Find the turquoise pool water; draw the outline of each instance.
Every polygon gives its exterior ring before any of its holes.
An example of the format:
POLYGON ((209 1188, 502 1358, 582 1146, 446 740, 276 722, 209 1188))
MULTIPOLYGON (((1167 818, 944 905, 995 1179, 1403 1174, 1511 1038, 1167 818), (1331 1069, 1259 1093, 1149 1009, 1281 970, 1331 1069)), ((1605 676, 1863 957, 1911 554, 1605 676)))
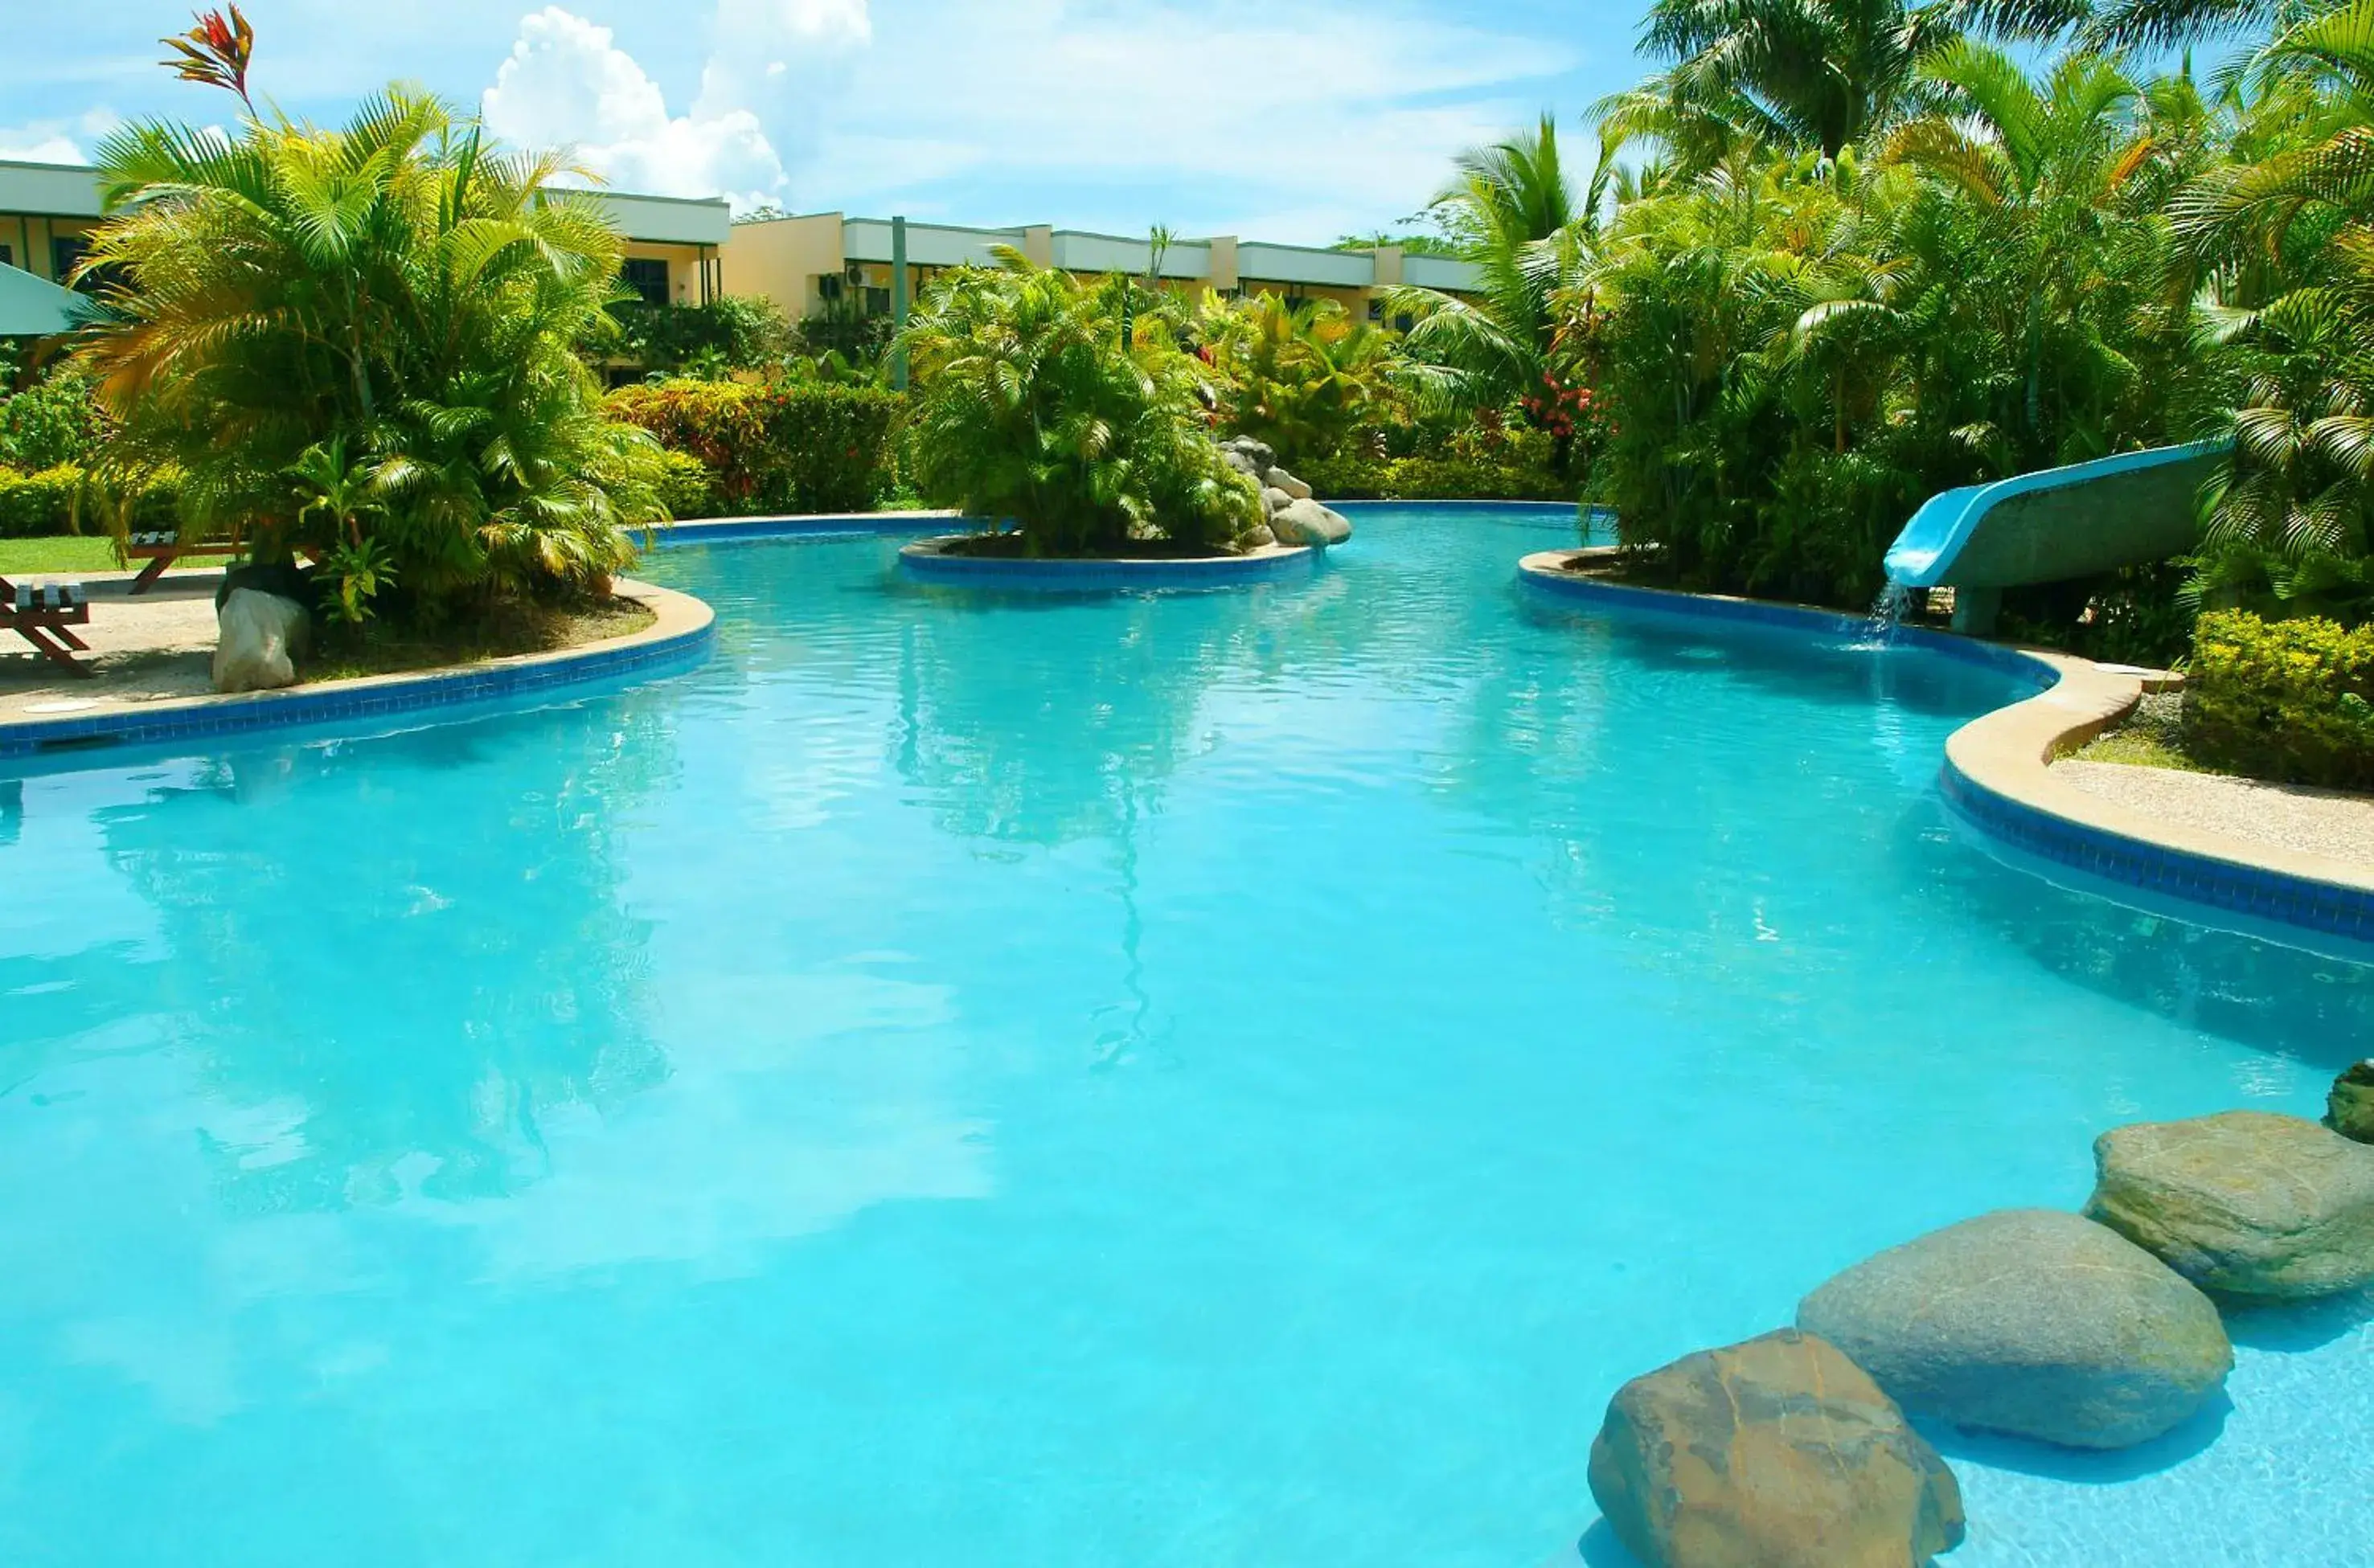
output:
MULTIPOLYGON (((1583 1481, 1604 1402, 1627 1375, 1785 1321, 1799 1293, 1872 1250, 1991 1207, 2082 1201, 2094 1134, 2120 1121, 2256 1105, 2305 1112, 2374 1031, 2368 970, 2131 912, 2002 868, 1957 834, 1933 788, 1945 735, 2015 690, 2009 678, 1917 652, 1877 656, 1780 634, 1589 612, 1520 589, 1512 563, 1562 535, 1535 517, 1374 511, 1313 580, 1203 596, 1003 602, 902 585, 879 538, 676 548, 652 572, 717 603, 721 644, 702 669, 643 687, 409 734, 264 742, 0 781, 0 1562, 112 1565, 981 1565, 984 1568, 1616 1564, 1583 1481)), ((1973 1515, 1970 1568, 2363 1563, 2374 1434, 2374 1301, 2250 1320, 2229 1406, 2146 1453, 2098 1460, 1948 1438, 1973 1515)))

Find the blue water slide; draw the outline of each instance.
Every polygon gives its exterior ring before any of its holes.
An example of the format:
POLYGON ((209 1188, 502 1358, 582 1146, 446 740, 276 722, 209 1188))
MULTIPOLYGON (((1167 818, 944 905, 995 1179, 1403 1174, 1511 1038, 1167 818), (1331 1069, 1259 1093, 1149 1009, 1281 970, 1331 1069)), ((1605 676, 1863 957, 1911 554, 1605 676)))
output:
POLYGON ((1992 632, 2003 589, 2080 578, 2184 554, 2199 542, 2197 496, 2231 444, 2215 441, 2127 453, 1940 493, 1924 504, 1889 548, 1885 564, 1889 581, 1907 588, 1953 587, 1956 591, 1956 628, 1981 635, 1992 632))

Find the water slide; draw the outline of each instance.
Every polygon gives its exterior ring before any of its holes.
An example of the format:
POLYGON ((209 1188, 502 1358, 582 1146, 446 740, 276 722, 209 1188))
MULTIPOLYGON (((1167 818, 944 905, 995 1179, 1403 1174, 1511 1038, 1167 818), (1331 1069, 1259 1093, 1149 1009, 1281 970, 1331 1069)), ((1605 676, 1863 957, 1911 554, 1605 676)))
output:
POLYGON ((1981 637, 1992 633, 2005 588, 2064 580, 2165 559, 2192 550, 2199 540, 2196 496, 2228 448, 2222 440, 2133 452, 1940 493, 1922 505, 1886 555, 1889 582, 1906 588, 1953 587, 1955 591, 1955 629, 1981 637))

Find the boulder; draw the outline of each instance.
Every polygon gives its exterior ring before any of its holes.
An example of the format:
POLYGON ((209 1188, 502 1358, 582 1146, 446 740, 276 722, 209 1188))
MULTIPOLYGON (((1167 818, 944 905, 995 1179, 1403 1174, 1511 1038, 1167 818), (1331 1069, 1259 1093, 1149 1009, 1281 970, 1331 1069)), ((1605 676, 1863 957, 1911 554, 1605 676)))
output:
POLYGON ((1946 1466, 1874 1382, 1836 1348, 1813 1336, 1784 1330, 1731 1347, 1697 1353, 1628 1383, 1614 1398, 1590 1455, 1587 1480, 1617 1539, 1649 1568, 1920 1568, 1960 1543, 1966 1528, 1957 1484, 1946 1466))
POLYGON ((296 684, 295 660, 304 652, 310 629, 310 614, 302 603, 253 588, 236 588, 226 596, 217 609, 218 642, 212 661, 212 680, 217 692, 234 693, 285 687, 296 684))
POLYGON ((1270 547, 1277 543, 1275 532, 1265 524, 1252 530, 1240 541, 1243 548, 1250 550, 1270 547))
POLYGON ((2358 1063, 2343 1073, 2336 1081, 2329 1095, 2326 1124, 2345 1138, 2360 1143, 2374 1144, 2374 1059, 2358 1063))
POLYGON ((1288 544, 1330 546, 1344 543, 1351 537, 1351 527, 1346 520, 1313 500, 1299 498, 1279 509, 1272 518, 1272 525, 1280 540, 1288 544))
POLYGON ((1265 513, 1273 517, 1292 504, 1295 498, 1284 491, 1274 486, 1267 486, 1261 492, 1265 513))
POLYGON ((2000 1211, 1956 1224, 1877 1255, 1827 1281, 1799 1305, 1797 1327, 1835 1343, 1910 1413, 2088 1450, 2121 1448, 2159 1436, 2189 1418, 2216 1391, 2234 1363, 2232 1349, 2214 1303, 2159 1260, 2105 1227, 2072 1213, 2034 1210, 2000 1211))
POLYGON ((1273 467, 1268 473, 1265 482, 1268 486, 1284 492, 1290 499, 1311 499, 1313 495, 1311 486, 1282 468, 1273 467))
POLYGON ((1227 443, 1227 450, 1237 451, 1252 464, 1252 470, 1256 475, 1264 474, 1275 466, 1275 451, 1271 446, 1250 437, 1239 436, 1227 443))
POLYGON ((1221 459, 1231 468, 1259 480, 1262 472, 1249 456, 1231 448, 1222 447, 1221 459))
POLYGON ((2374 1283, 2374 1150, 2303 1117, 2239 1110, 2194 1120, 2129 1126, 2105 1134, 2095 1146, 2098 1179, 2086 1213, 2134 1241, 2205 1290, 2241 1297, 2287 1299, 2321 1296, 2374 1283))

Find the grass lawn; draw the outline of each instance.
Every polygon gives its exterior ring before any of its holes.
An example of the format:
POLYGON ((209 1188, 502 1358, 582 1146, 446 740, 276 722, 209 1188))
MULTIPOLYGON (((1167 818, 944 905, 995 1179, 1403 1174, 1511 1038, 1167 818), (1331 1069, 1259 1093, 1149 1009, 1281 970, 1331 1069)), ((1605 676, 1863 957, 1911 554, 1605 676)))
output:
POLYGON ((111 572, 123 568, 116 557, 112 540, 104 536, 81 536, 14 539, 0 539, 0 576, 111 572))

